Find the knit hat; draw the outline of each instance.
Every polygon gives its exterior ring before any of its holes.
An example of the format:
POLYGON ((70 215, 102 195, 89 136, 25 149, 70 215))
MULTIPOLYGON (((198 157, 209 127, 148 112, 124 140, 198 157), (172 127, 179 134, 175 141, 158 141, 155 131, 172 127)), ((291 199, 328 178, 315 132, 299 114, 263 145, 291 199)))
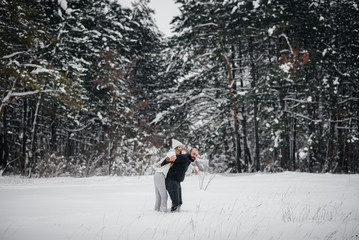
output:
POLYGON ((172 139, 172 149, 174 149, 179 146, 182 146, 183 144, 177 140, 176 139, 172 139))

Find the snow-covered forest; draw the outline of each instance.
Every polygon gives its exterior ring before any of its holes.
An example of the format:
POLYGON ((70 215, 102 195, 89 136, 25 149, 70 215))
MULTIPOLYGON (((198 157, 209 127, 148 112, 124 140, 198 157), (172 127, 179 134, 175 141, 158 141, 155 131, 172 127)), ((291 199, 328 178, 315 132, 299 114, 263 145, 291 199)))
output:
POLYGON ((209 162, 206 171, 219 172, 288 171, 351 173, 359 173, 359 7, 356 1, 350 0, 335 1, 331 0, 296 1, 286 0, 176 0, 181 13, 172 20, 174 34, 170 37, 164 36, 157 27, 147 0, 134 0, 132 6, 121 5, 121 1, 109 0, 0 0, 0 156, 0 175, 13 174, 35 177, 112 175, 145 175, 154 172, 152 167, 169 147, 170 140, 175 137, 186 144, 186 149, 197 146, 201 158, 209 162))

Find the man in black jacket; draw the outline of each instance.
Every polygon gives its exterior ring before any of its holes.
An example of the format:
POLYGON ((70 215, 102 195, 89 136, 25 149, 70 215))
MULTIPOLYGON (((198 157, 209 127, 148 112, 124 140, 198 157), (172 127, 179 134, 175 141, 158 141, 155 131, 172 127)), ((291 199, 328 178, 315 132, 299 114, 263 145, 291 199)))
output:
MULTIPOLYGON (((186 172, 190 164, 195 161, 198 155, 198 149, 192 148, 188 154, 184 154, 176 155, 176 159, 173 164, 170 168, 166 178, 166 187, 172 201, 171 212, 180 211, 180 207, 182 204, 182 198, 181 185, 180 183, 184 180, 186 172)), ((167 164, 166 160, 161 164, 163 165, 167 164)))

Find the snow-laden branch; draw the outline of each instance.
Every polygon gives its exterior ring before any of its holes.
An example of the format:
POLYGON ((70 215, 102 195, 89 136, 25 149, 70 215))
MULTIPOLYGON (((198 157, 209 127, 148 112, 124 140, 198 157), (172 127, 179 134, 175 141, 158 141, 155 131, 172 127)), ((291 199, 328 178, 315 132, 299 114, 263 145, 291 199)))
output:
POLYGON ((54 70, 48 69, 43 67, 43 66, 35 64, 23 64, 23 66, 28 67, 32 67, 37 69, 34 70, 30 72, 33 74, 44 73, 48 73, 57 72, 54 70))
POLYGON ((197 54, 196 58, 203 58, 209 56, 214 55, 214 53, 204 53, 206 54, 198 55, 197 54))
POLYGON ((210 26, 218 27, 217 26, 217 24, 213 23, 208 23, 204 24, 201 24, 194 27, 194 29, 199 28, 210 26))
POLYGON ((188 103, 189 103, 202 98, 207 98, 213 101, 218 104, 220 104, 220 102, 212 97, 211 97, 204 93, 200 93, 199 95, 192 98, 187 101, 186 101, 177 107, 181 107, 187 104, 188 103))
POLYGON ((152 120, 150 124, 156 124, 161 121, 164 117, 165 116, 170 112, 167 111, 162 111, 164 112, 157 113, 155 119, 153 121, 152 120))
POLYGON ((296 117, 297 117, 309 120, 310 121, 316 123, 318 123, 322 120, 316 120, 311 118, 307 116, 302 115, 302 114, 295 113, 288 111, 284 111, 295 116, 296 117))
MULTIPOLYGON (((186 100, 181 104, 175 107, 174 110, 182 107, 189 103, 202 98, 207 98, 213 101, 217 104, 219 105, 220 103, 219 101, 210 96, 205 94, 206 93, 202 93, 197 96, 195 96, 188 100, 186 100)), ((157 114, 155 118, 150 124, 156 124, 162 120, 166 115, 170 114, 170 112, 168 111, 164 111, 162 112, 157 114)))
POLYGON ((286 97, 282 100, 289 101, 293 101, 299 103, 305 104, 306 103, 311 103, 311 102, 307 100, 303 100, 292 98, 286 97))
POLYGON ((333 65, 335 69, 341 76, 348 77, 350 76, 350 74, 341 72, 336 64, 333 65))
POLYGON ((14 160, 7 162, 7 163, 4 168, 0 168, 0 176, 2 176, 7 167, 10 166, 11 163, 17 161, 18 159, 19 158, 15 158, 14 160))
MULTIPOLYGON (((36 68, 36 69, 31 71, 31 74, 46 73, 52 73, 57 71, 49 69, 43 67, 43 66, 35 64, 26 63, 24 64, 20 64, 18 61, 14 60, 10 60, 10 64, 13 63, 17 66, 22 66, 32 68, 36 68)), ((11 58, 17 55, 25 53, 24 51, 20 52, 16 52, 6 56, 3 56, 2 59, 6 59, 11 58)))
POLYGON ((4 59, 11 58, 17 55, 19 55, 25 53, 24 51, 18 51, 20 52, 15 52, 11 54, 4 56, 1 58, 4 59))
POLYGON ((12 92, 15 87, 17 80, 16 78, 15 80, 12 87, 6 96, 2 101, 2 103, 0 107, 0 119, 1 117, 3 112, 6 104, 9 102, 10 102, 11 98, 11 96, 12 92))
POLYGON ((2 105, 0 106, 3 106, 3 104, 9 103, 12 97, 24 97, 32 95, 35 95, 39 93, 45 93, 56 92, 53 90, 34 90, 36 91, 19 92, 15 92, 9 91, 9 92, 6 97, 2 100, 2 105))
MULTIPOLYGON (((52 73, 57 71, 49 69, 43 67, 43 66, 35 64, 25 63, 27 64, 20 64, 18 61, 14 60, 10 60, 10 64, 13 63, 18 66, 20 67, 21 66, 33 68, 37 68, 36 69, 31 71, 31 74, 46 73, 52 73)), ((15 56, 26 53, 25 51, 18 51, 20 52, 15 52, 13 53, 2 57, 2 59, 9 59, 15 56)))
POLYGON ((99 119, 98 118, 94 118, 88 121, 90 122, 88 124, 81 127, 82 128, 73 129, 69 129, 65 128, 64 130, 70 132, 78 132, 83 130, 87 128, 91 125, 92 125, 95 119, 99 119))
POLYGON ((283 33, 278 36, 280 37, 284 37, 285 38, 288 45, 291 53, 294 54, 292 47, 286 34, 283 33))
POLYGON ((359 101, 359 98, 355 97, 351 97, 342 101, 338 102, 338 105, 343 104, 349 101, 359 101))
POLYGON ((23 97, 27 96, 34 95, 41 93, 46 93, 57 92, 54 90, 35 90, 35 91, 19 92, 12 92, 10 97, 23 97))
MULTIPOLYGON (((39 90, 23 92, 13 92, 11 89, 2 101, 1 100, 0 113, 0 119, 2 116, 2 114, 5 108, 6 104, 8 104, 11 100, 11 98, 16 97, 24 97, 34 95, 41 93, 46 93, 57 92, 54 90, 39 90)), ((16 81, 15 81, 12 89, 14 88, 16 81)))

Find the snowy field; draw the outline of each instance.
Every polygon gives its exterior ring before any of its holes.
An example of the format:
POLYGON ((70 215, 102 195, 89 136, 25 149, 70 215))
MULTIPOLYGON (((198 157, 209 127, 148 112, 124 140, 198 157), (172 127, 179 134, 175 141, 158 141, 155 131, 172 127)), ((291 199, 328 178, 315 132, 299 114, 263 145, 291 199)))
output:
MULTIPOLYGON (((205 190, 200 190, 200 182, 198 176, 187 176, 182 186, 184 204, 180 213, 161 213, 153 211, 154 203, 154 196, 153 176, 131 177, 54 178, 50 179, 27 179, 16 177, 0 177, 0 240, 63 240, 68 239, 81 240, 102 239, 106 240, 141 239, 167 240, 214 239, 222 240, 227 239, 259 239, 284 239, 359 239, 359 175, 312 174, 287 172, 276 174, 252 174, 216 175, 205 190)), ((205 187, 209 179, 208 174, 203 181, 205 187)))

